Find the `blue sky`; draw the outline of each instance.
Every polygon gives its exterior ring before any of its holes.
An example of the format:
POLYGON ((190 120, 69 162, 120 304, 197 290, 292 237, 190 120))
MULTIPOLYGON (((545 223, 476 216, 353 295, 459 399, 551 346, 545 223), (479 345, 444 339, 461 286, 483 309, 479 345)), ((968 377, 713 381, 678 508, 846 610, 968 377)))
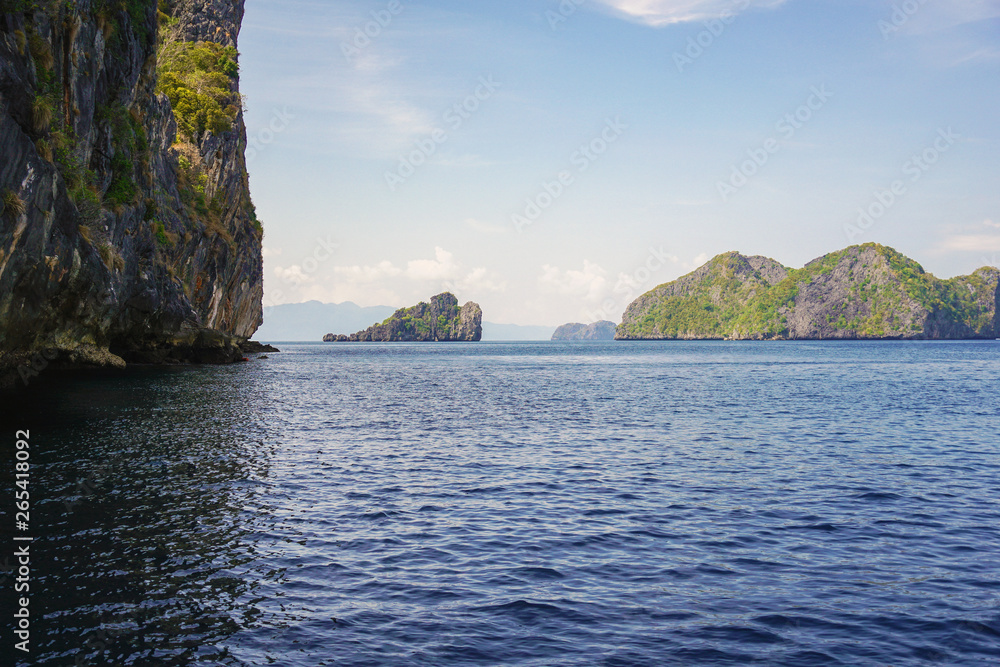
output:
POLYGON ((403 307, 447 289, 482 304, 488 321, 548 325, 605 318, 617 321, 632 298, 728 250, 768 255, 792 267, 854 243, 873 241, 893 246, 944 278, 1000 260, 1000 0, 835 0, 511 0, 484 2, 382 0, 327 2, 249 0, 240 44, 243 92, 247 95, 251 188, 265 227, 265 306, 311 300, 403 307))

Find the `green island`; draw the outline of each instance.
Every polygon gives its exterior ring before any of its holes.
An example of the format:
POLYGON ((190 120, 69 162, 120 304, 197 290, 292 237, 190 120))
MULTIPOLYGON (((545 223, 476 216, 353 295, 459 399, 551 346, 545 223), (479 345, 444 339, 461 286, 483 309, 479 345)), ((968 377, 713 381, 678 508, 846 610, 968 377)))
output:
POLYGON ((376 324, 363 331, 348 335, 326 334, 323 342, 479 342, 482 337, 482 309, 478 304, 470 302, 460 307, 457 298, 452 294, 447 292, 431 298, 430 303, 421 302, 414 306, 400 309, 380 324, 376 324))
POLYGON ((825 255, 798 269, 791 269, 769 258, 758 256, 747 257, 735 252, 719 255, 695 271, 642 295, 628 307, 615 335, 618 340, 666 339, 718 339, 741 340, 823 339, 991 339, 999 336, 998 308, 1000 269, 984 266, 971 275, 942 280, 925 271, 919 263, 886 246, 868 243, 825 255))

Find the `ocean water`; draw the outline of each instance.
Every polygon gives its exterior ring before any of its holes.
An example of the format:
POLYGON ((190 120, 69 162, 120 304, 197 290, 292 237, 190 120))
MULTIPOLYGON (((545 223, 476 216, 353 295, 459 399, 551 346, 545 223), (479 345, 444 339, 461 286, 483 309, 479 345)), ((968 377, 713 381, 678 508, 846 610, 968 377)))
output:
MULTIPOLYGON (((50 376, 4 399, 4 552, 11 553, 13 428, 31 430, 31 655, 17 665, 278 665, 288 667, 395 665, 980 665, 1000 663, 1000 344, 992 342, 288 345, 268 359, 228 368, 139 369, 125 374, 50 376)), ((9 579, 3 583, 5 606, 11 599, 9 579)))

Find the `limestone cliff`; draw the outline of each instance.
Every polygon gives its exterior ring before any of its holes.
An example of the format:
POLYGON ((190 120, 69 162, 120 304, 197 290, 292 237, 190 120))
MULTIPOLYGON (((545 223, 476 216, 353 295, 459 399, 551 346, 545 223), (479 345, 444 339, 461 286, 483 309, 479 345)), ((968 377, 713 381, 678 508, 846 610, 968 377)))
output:
POLYGON ((616 325, 609 321, 601 321, 587 325, 575 323, 562 325, 555 331, 551 339, 553 341, 610 341, 615 339, 616 325))
POLYGON ((620 339, 992 339, 1000 335, 1000 269, 985 267, 970 275, 943 281, 925 272, 920 265, 890 248, 876 244, 864 244, 826 255, 795 271, 767 258, 728 253, 717 257, 694 272, 643 295, 629 306, 615 336, 620 339))
POLYGON ((24 361, 44 351, 47 359, 77 363, 111 364, 176 361, 225 362, 239 358, 238 344, 253 334, 262 319, 262 230, 251 201, 243 152, 246 144, 235 47, 243 13, 243 0, 179 0, 157 4, 149 0, 80 0, 64 3, 0 0, 0 353, 0 371, 24 366, 24 361))
POLYGON ((450 293, 443 293, 432 298, 430 304, 422 302, 410 308, 400 309, 382 323, 375 325, 364 331, 349 335, 327 334, 323 342, 479 342, 482 337, 482 310, 478 304, 469 302, 460 308, 456 297, 450 293))

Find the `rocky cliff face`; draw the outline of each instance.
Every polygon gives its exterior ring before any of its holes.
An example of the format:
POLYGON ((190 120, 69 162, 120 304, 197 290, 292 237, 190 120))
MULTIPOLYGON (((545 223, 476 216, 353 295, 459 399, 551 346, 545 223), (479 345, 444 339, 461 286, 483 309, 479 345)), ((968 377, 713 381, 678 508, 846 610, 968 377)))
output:
POLYGON ((611 341, 615 339, 616 325, 611 321, 601 321, 588 325, 573 323, 560 326, 554 333, 551 339, 553 341, 611 341))
POLYGON ((620 339, 954 339, 996 338, 1000 333, 997 304, 1000 300, 1000 269, 983 268, 971 275, 942 281, 925 272, 920 265, 892 249, 875 244, 865 244, 827 255, 793 271, 769 259, 730 253, 717 257, 691 274, 643 295, 629 306, 615 336, 620 339))
POLYGON ((381 324, 375 325, 364 331, 349 335, 327 334, 323 342, 479 342, 482 337, 482 310, 478 304, 469 302, 460 308, 456 297, 450 293, 443 293, 432 298, 430 304, 422 302, 413 307, 399 310, 381 324))
POLYGON ((46 360, 121 365, 123 360, 143 362, 187 361, 224 362, 239 358, 238 343, 252 335, 262 320, 262 231, 251 202, 243 153, 246 145, 234 49, 243 13, 243 0, 180 0, 156 4, 150 0, 79 0, 70 4, 0 0, 0 333, 0 366, 8 372, 44 350, 46 360), (179 54, 196 40, 214 40, 215 66, 226 74, 183 71, 177 76, 211 76, 215 99, 193 96, 179 83, 171 89, 183 106, 176 110, 161 89, 164 75, 159 57, 171 43, 179 54), (191 123, 212 103, 208 120, 191 123))

